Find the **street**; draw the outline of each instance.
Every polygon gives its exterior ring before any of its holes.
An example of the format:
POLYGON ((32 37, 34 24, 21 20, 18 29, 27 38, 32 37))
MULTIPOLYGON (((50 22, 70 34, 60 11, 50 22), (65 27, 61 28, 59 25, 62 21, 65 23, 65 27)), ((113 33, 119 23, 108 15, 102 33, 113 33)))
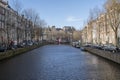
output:
POLYGON ((42 47, 31 51, 21 55, 19 55, 10 59, 3 61, 0 62, 0 80, 120 80, 120 65, 117 64, 109 61, 100 57, 91 54, 87 52, 84 52, 77 48, 67 45, 47 45, 42 47))

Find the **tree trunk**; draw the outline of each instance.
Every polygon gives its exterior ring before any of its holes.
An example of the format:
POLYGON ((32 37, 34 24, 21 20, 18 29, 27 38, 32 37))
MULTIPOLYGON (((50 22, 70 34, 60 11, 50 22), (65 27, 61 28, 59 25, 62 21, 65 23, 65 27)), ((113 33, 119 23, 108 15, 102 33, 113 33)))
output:
POLYGON ((118 35, 116 30, 115 33, 115 46, 118 47, 118 35))

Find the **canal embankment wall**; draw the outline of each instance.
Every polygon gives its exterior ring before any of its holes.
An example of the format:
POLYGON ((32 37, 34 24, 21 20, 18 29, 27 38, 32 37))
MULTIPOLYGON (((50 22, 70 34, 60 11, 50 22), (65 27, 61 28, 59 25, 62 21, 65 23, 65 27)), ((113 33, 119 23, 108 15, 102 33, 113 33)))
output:
POLYGON ((3 60, 11 58, 17 55, 19 55, 27 52, 40 47, 45 45, 47 44, 40 44, 38 45, 28 46, 23 48, 19 48, 14 50, 9 50, 5 52, 0 52, 0 61, 3 60))
POLYGON ((120 53, 115 53, 107 51, 96 49, 88 47, 86 47, 85 50, 91 53, 102 57, 106 59, 110 60, 119 64, 120 64, 120 53))

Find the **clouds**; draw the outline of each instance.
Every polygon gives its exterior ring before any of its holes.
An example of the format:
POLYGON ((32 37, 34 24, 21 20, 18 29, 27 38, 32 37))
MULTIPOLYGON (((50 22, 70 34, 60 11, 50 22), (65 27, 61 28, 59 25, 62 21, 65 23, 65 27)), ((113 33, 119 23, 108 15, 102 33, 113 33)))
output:
POLYGON ((78 22, 82 21, 81 18, 79 18, 72 16, 68 16, 66 19, 67 22, 78 22))

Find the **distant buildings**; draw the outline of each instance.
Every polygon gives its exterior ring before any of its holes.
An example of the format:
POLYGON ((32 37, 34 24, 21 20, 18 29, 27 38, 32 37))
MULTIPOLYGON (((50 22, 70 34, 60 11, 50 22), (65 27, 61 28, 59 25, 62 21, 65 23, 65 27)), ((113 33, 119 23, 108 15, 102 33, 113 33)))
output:
POLYGON ((61 39, 63 41, 69 41, 69 42, 75 39, 73 39, 73 34, 75 30, 76 32, 75 28, 74 28, 71 26, 65 26, 62 28, 57 28, 54 26, 46 28, 44 30, 44 36, 43 34, 44 39, 50 41, 50 40, 55 41, 59 39, 61 39))

